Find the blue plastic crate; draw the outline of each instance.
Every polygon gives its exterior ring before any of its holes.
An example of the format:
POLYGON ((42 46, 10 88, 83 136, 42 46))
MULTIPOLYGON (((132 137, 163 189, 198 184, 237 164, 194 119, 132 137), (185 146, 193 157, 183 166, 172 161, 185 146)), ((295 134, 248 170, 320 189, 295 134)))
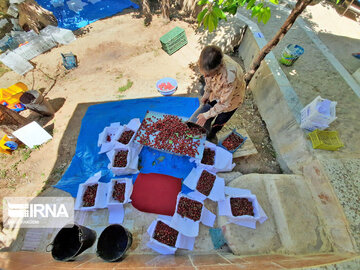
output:
POLYGON ((76 56, 71 53, 66 53, 68 54, 61 54, 63 59, 63 66, 68 70, 72 69, 77 67, 77 60, 76 56))
POLYGON ((236 132, 236 129, 233 129, 232 131, 221 140, 219 141, 218 146, 219 146, 224 149, 232 153, 236 152, 245 142, 247 138, 247 137, 242 136, 240 133, 236 132), (243 141, 238 147, 233 150, 229 150, 225 147, 222 144, 225 139, 230 135, 233 133, 236 134, 238 136, 243 139, 243 141))

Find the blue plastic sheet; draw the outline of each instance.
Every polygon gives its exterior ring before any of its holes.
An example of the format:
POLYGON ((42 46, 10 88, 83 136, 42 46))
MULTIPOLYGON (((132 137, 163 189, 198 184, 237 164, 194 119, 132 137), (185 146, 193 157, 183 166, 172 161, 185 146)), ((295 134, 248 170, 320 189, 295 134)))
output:
MULTIPOLYGON (((109 182, 113 175, 108 168, 109 160, 105 154, 98 154, 99 150, 97 146, 98 136, 106 126, 113 122, 119 122, 123 125, 128 123, 132 118, 138 118, 142 121, 148 110, 186 117, 190 117, 200 104, 197 98, 177 97, 158 97, 160 98, 140 99, 126 100, 95 105, 89 107, 82 121, 75 154, 68 169, 55 187, 70 193, 74 197, 76 197, 78 185, 84 182, 91 176, 101 170, 103 177, 99 180, 102 182, 109 182)), ((196 164, 189 162, 190 157, 172 155, 146 147, 144 147, 139 156, 140 173, 158 173, 184 179, 196 164)), ((183 185, 182 192, 187 193, 189 190, 183 185)), ((134 181, 137 175, 132 175, 134 181)))
POLYGON ((52 11, 54 15, 58 21, 58 27, 74 30, 78 29, 96 21, 100 19, 112 16, 122 11, 127 8, 139 8, 139 6, 129 0, 102 0, 94 4, 86 0, 81 0, 86 4, 81 11, 77 13, 69 9, 67 4, 68 0, 64 0, 64 6, 54 7, 50 1, 51 0, 37 0, 37 3, 46 9, 52 11))

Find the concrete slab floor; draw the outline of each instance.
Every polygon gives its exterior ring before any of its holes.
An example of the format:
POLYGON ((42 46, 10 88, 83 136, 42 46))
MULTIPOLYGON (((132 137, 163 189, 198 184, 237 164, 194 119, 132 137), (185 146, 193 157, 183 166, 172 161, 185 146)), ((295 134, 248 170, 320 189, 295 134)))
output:
POLYGON ((318 267, 303 268, 303 269, 314 270, 355 270, 360 269, 360 258, 357 258, 355 259, 343 262, 332 264, 322 266, 318 267))

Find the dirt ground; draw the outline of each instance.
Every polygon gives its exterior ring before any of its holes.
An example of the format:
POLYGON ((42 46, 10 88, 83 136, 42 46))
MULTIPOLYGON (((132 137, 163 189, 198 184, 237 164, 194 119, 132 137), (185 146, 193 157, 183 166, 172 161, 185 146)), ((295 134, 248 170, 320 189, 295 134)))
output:
MULTIPOLYGON (((36 196, 59 180, 68 166, 75 151, 77 138, 81 123, 81 119, 89 105, 101 102, 138 98, 160 96, 155 87, 156 80, 168 76, 176 78, 179 84, 179 89, 175 95, 188 96, 197 96, 200 88, 199 75, 188 65, 196 62, 202 46, 199 42, 199 35, 195 33, 194 26, 180 20, 172 20, 169 24, 155 15, 150 26, 145 27, 142 19, 128 12, 119 15, 93 23, 77 32, 77 41, 65 46, 59 46, 32 60, 37 67, 22 77, 11 71, 3 74, 0 81, 0 87, 7 87, 19 81, 25 83, 29 88, 39 90, 45 95, 56 110, 55 117, 42 117, 33 112, 26 111, 22 114, 30 119, 38 121, 54 138, 38 149, 29 149, 22 147, 9 156, 0 153, 0 199, 9 196, 36 196), (189 44, 170 57, 161 49, 159 38, 175 26, 179 26, 185 29, 189 44), (78 56, 79 62, 78 68, 67 72, 61 65, 61 53, 71 52, 78 56)), ((250 157, 236 159, 235 171, 246 173, 281 173, 266 127, 249 92, 243 105, 224 128, 222 134, 236 128, 245 127, 259 153, 250 157)), ((339 14, 330 12, 326 16, 332 16, 334 20, 326 19, 319 15, 326 9, 321 4, 308 9, 307 17, 322 29, 331 29, 331 22, 338 19, 339 14)), ((328 47, 336 46, 335 42, 327 41, 328 47)), ((350 20, 342 16, 341 20, 350 20)), ((351 23, 353 29, 355 24, 351 23)), ((0 242, 2 237, 0 232, 0 242)))

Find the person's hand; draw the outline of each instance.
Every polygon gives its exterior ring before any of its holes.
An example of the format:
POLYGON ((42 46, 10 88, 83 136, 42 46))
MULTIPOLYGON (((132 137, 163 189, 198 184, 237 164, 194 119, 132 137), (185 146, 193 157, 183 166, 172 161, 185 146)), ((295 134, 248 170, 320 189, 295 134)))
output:
POLYGON ((200 101, 201 104, 205 104, 210 100, 208 98, 204 97, 202 97, 200 101))
POLYGON ((205 118, 203 112, 201 115, 200 113, 197 117, 198 121, 197 119, 196 125, 197 124, 203 127, 207 119, 205 118))

